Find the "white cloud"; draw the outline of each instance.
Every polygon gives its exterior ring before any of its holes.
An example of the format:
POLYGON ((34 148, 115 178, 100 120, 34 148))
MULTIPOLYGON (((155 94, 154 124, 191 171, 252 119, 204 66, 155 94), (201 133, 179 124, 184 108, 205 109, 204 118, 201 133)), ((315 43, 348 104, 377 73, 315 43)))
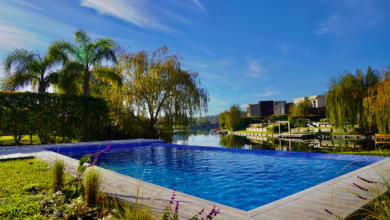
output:
POLYGON ((213 56, 213 54, 208 50, 202 47, 200 47, 200 46, 195 44, 189 43, 188 45, 196 49, 204 52, 208 54, 213 56))
POLYGON ((243 104, 239 106, 242 108, 247 108, 248 104, 243 104))
POLYGON ((254 96, 262 97, 266 97, 271 96, 276 94, 276 92, 267 92, 262 94, 257 94, 254 96))
POLYGON ((321 28, 314 32, 320 35, 328 34, 335 35, 340 35, 343 28, 341 28, 345 25, 345 21, 344 18, 343 18, 338 15, 334 14, 319 24, 320 27, 321 28))
POLYGON ((291 46, 290 46, 286 44, 282 44, 281 43, 280 48, 285 55, 287 55, 289 50, 291 50, 291 46))
POLYGON ((199 67, 206 68, 210 66, 205 64, 192 61, 186 61, 183 63, 190 65, 188 66, 199 67))
POLYGON ((200 7, 199 8, 203 10, 204 12, 205 10, 205 9, 201 3, 200 4, 199 0, 193 0, 193 3, 194 1, 196 5, 200 7))
POLYGON ((249 74, 250 76, 254 77, 258 77, 263 76, 261 75, 268 72, 268 70, 261 64, 263 61, 263 59, 253 60, 248 59, 249 65, 248 67, 250 71, 249 74))
POLYGON ((227 102, 217 102, 218 105, 227 105, 229 103, 227 102))
POLYGON ((377 3, 377 1, 355 0, 352 1, 348 0, 331 0, 326 3, 330 3, 331 9, 331 13, 328 17, 321 20, 318 24, 318 29, 313 32, 319 35, 323 35, 340 36, 346 33, 350 33, 375 26, 378 22, 383 22, 387 19, 382 18, 388 13, 384 7, 377 3))
POLYGON ((124 20, 132 23, 143 28, 148 29, 162 30, 168 32, 177 32, 177 31, 162 24, 156 21, 157 19, 152 16, 150 12, 150 8, 146 1, 142 1, 134 0, 130 1, 120 0, 81 0, 81 6, 92 8, 98 11, 98 13, 110 15, 124 20))
POLYGON ((15 2, 25 6, 36 9, 41 11, 46 12, 45 10, 35 5, 28 3, 24 1, 16 0, 13 1, 15 2))
POLYGON ((234 86, 233 90, 237 90, 241 88, 235 87, 234 86))
POLYGON ((7 50, 26 47, 26 42, 44 44, 44 43, 37 40, 35 40, 36 36, 32 33, 9 25, 4 24, 0 19, 0 51, 3 50, 7 50))

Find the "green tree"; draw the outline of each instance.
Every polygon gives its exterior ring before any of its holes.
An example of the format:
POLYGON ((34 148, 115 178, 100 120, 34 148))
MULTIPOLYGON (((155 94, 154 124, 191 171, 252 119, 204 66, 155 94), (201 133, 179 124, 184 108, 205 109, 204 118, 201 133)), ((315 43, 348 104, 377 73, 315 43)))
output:
POLYGON ((238 104, 235 104, 230 107, 230 108, 228 116, 225 118, 226 122, 225 121, 226 126, 229 131, 235 131, 240 123, 241 116, 241 112, 240 108, 238 104))
MULTIPOLYGON (((84 30, 79 29, 75 33, 74 44, 61 40, 59 40, 52 42, 49 48, 49 56, 57 60, 62 60, 65 66, 64 69, 70 68, 75 71, 71 73, 77 75, 77 77, 73 77, 69 76, 65 78, 69 80, 74 78, 76 80, 82 78, 82 83, 83 93, 86 95, 90 95, 90 84, 91 80, 100 81, 108 81, 112 83, 120 85, 122 81, 119 73, 113 68, 102 67, 102 61, 106 60, 115 64, 117 63, 116 47, 118 47, 111 38, 101 38, 97 40, 92 40, 84 30), (80 64, 83 67, 82 72, 78 72, 80 64), (79 65, 74 64, 75 61, 79 65)), ((67 71, 64 72, 66 75, 67 71)))
POLYGON ((124 74, 123 95, 125 105, 122 116, 128 118, 131 123, 128 123, 124 129, 129 129, 136 124, 144 129, 146 137, 155 137, 156 133, 155 125, 158 119, 163 117, 164 119, 159 127, 160 134, 167 142, 173 133, 173 124, 179 129, 188 129, 192 127, 193 117, 196 113, 203 111, 207 112, 207 104, 209 100, 209 95, 206 89, 200 87, 201 85, 200 78, 198 73, 187 69, 182 70, 179 55, 169 55, 167 46, 165 46, 153 52, 142 51, 135 53, 131 53, 125 52, 121 53, 117 67, 119 71, 124 74))
POLYGON ((47 56, 41 57, 39 52, 30 52, 26 50, 20 50, 16 49, 15 51, 9 52, 4 60, 4 69, 6 76, 2 83, 2 90, 15 91, 19 87, 23 87, 30 84, 40 93, 45 93, 47 89, 51 84, 55 83, 55 79, 57 78, 57 74, 49 71, 57 64, 56 60, 47 56))
POLYGON ((225 111, 221 113, 218 115, 219 123, 221 127, 221 129, 224 128, 226 128, 226 118, 228 117, 229 113, 229 112, 225 110, 225 111))
POLYGON ((295 106, 293 111, 293 115, 299 116, 304 115, 310 115, 310 102, 308 101, 301 101, 301 102, 296 105, 298 106, 295 106))
POLYGON ((198 126, 202 126, 203 124, 203 120, 201 119, 197 119, 196 122, 197 127, 198 126))
MULTIPOLYGON (((347 122, 352 124, 359 123, 360 127, 367 129, 368 125, 367 117, 365 115, 363 102, 364 98, 368 96, 369 90, 380 80, 380 76, 378 70, 372 70, 370 66, 369 66, 366 74, 363 74, 361 70, 356 69, 355 75, 347 71, 344 71, 344 75, 340 75, 339 77, 332 77, 330 80, 328 92, 326 99, 326 112, 327 116, 332 122, 334 127, 343 128, 347 122)), ((377 94, 370 94, 375 96, 377 94)))
POLYGON ((374 86, 370 88, 368 92, 368 96, 363 100, 364 110, 369 129, 372 133, 377 129, 380 134, 390 134, 390 110, 389 112, 390 106, 390 68, 388 68, 386 72, 384 71, 380 81, 374 86))

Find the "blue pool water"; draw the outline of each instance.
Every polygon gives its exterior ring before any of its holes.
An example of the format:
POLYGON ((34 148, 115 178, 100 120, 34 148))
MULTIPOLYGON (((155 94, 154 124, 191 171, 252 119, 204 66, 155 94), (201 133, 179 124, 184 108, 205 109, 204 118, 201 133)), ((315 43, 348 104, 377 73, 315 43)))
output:
MULTIPOLYGON (((247 211, 296 193, 360 168, 372 163, 378 160, 365 156, 333 156, 329 154, 322 154, 252 150, 184 146, 178 145, 155 144, 144 146, 119 145, 113 147, 99 157, 98 166, 103 164, 119 173, 136 178, 141 178, 145 181, 172 189, 176 187, 180 191, 198 197, 247 211), (332 156, 338 159, 325 159, 332 156)), ((87 147, 76 149, 50 149, 56 152, 78 159, 88 153, 97 153, 97 147, 87 147)), ((103 150, 104 146, 99 149, 103 150)))

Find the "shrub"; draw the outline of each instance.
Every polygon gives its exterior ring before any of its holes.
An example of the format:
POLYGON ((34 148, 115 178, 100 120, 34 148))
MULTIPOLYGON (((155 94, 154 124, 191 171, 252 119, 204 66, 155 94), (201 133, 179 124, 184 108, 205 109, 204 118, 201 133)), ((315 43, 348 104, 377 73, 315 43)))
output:
POLYGON ((47 93, 41 94, 25 92, 0 92, 0 133, 8 133, 13 135, 15 139, 15 145, 19 142, 21 135, 26 134, 30 129, 39 136, 41 143, 53 143, 55 140, 55 136, 61 137, 63 142, 69 142, 73 139, 78 139, 82 141, 101 140, 103 135, 104 129, 108 124, 109 120, 109 110, 106 103, 103 99, 99 98, 81 95, 73 95, 51 94, 47 93))

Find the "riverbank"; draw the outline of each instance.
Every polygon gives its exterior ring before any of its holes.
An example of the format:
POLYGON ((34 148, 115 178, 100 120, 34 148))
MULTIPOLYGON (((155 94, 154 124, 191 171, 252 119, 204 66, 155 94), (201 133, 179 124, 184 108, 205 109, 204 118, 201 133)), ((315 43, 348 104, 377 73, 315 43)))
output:
MULTIPOLYGON (((314 133, 309 133, 314 136, 313 137, 313 138, 320 139, 344 139, 348 140, 367 139, 374 140, 376 136, 370 135, 367 136, 363 135, 352 134, 349 132, 312 132, 314 133)), ((275 133, 267 131, 268 132, 266 132, 240 130, 234 132, 228 131, 228 134, 232 135, 249 136, 255 136, 279 138, 279 133, 275 133)), ((290 134, 291 133, 284 132, 280 134, 290 134)), ((299 134, 296 132, 291 132, 292 135, 293 134, 299 134)))

